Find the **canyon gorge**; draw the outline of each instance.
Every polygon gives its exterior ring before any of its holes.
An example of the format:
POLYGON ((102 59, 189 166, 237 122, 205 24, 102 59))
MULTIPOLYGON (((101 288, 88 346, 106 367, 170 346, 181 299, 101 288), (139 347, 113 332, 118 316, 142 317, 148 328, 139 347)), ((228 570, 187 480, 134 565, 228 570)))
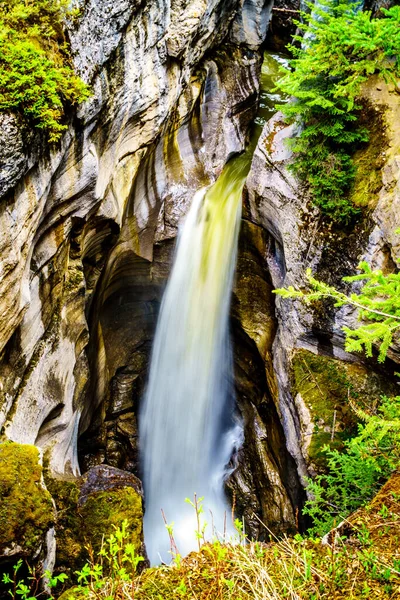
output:
MULTIPOLYGON (((185 0, 75 0, 80 16, 65 23, 75 71, 91 88, 91 97, 68 115, 68 128, 58 143, 49 145, 39 131, 28 127, 16 113, 0 112, 0 433, 0 472, 7 484, 8 504, 0 509, 0 568, 5 568, 21 557, 44 564, 46 568, 72 571, 82 564, 87 538, 96 548, 116 519, 128 518, 134 525, 137 544, 145 555, 142 521, 147 499, 143 496, 138 419, 149 376, 150 358, 162 296, 172 267, 177 236, 197 191, 215 184, 228 161, 247 150, 255 122, 259 135, 242 193, 242 212, 229 321, 237 421, 241 424, 243 440, 230 459, 225 487, 228 501, 252 538, 268 539, 262 522, 275 534, 303 532, 306 479, 321 469, 321 449, 329 439, 340 444, 358 425, 346 401, 350 398, 366 409, 382 394, 395 395, 398 388, 394 374, 400 370, 400 346, 392 344, 384 365, 361 354, 346 353, 343 326, 355 326, 357 310, 330 305, 329 311, 274 295, 274 288, 304 285, 307 267, 320 279, 348 292, 358 285, 342 283, 342 277, 354 274, 361 259, 386 272, 395 269, 400 257, 400 121, 400 96, 395 84, 372 78, 362 89, 369 121, 374 122, 371 139, 354 157, 359 168, 352 194, 365 196, 363 215, 352 229, 332 227, 310 201, 310 192, 288 167, 293 157, 285 140, 296 135, 296 125, 287 125, 272 104, 286 100, 273 89, 284 46, 297 29, 291 19, 301 5, 290 0, 185 0), (14 469, 26 494, 15 487, 14 469)), ((167 446, 158 460, 169 461, 167 446)))

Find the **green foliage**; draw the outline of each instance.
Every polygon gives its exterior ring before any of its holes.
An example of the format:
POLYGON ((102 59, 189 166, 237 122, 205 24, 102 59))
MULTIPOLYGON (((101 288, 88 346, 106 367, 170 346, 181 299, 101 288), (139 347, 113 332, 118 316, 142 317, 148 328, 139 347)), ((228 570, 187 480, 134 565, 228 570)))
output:
MULTIPOLYGON (((333 547, 321 543, 320 539, 311 539, 298 535, 291 539, 278 539, 267 529, 272 541, 268 544, 246 540, 246 544, 213 542, 202 544, 199 551, 190 553, 187 557, 174 560, 170 566, 164 565, 144 570, 139 574, 131 573, 128 577, 124 567, 125 539, 121 529, 109 548, 109 539, 104 545, 105 551, 78 573, 82 584, 63 593, 59 600, 83 600, 87 598, 95 600, 173 600, 180 598, 184 600, 281 600, 295 598, 299 600, 345 600, 368 597, 391 599, 400 582, 398 551, 393 552, 393 543, 396 549, 400 523, 400 506, 392 494, 400 490, 400 478, 395 476, 392 486, 384 495, 385 505, 381 499, 376 499, 361 517, 361 522, 352 525, 359 541, 350 540, 349 544, 344 537, 333 541, 333 547), (104 570, 104 559, 107 555, 113 557, 106 564, 112 567, 104 570)), ((197 513, 200 508, 201 499, 190 503, 197 513)), ((241 526, 237 524, 240 533, 241 526)))
POLYGON ((63 33, 62 21, 68 14, 68 0, 8 0, 0 2, 0 111, 11 111, 19 113, 31 124, 46 131, 50 142, 57 141, 66 127, 63 121, 65 106, 78 104, 89 97, 88 88, 74 73, 69 60, 68 48, 63 33))
POLYGON ((343 278, 345 282, 366 281, 359 292, 348 295, 314 278, 309 269, 305 272, 311 291, 296 290, 293 286, 275 290, 274 292, 285 298, 298 298, 308 303, 325 298, 333 298, 336 306, 350 305, 359 309, 359 318, 368 322, 353 330, 347 327, 342 328, 346 335, 346 350, 350 352, 359 352, 364 351, 369 358, 376 343, 379 347, 379 361, 383 362, 392 343, 394 334, 400 329, 400 272, 384 275, 381 270, 372 271, 370 267, 365 261, 358 266, 362 274, 343 278))
POLYGON ((382 9, 383 18, 371 20, 371 12, 358 10, 357 4, 348 0, 333 2, 326 0, 317 6, 310 4, 311 13, 304 16, 305 23, 296 23, 301 30, 306 33, 306 37, 295 36, 295 44, 289 46, 294 58, 290 62, 290 68, 277 84, 280 90, 293 97, 295 101, 278 106, 289 122, 298 122, 301 126, 300 134, 289 143, 296 156, 293 166, 294 171, 310 185, 314 203, 327 215, 338 222, 349 223, 359 210, 346 197, 351 187, 355 173, 355 168, 351 157, 357 147, 368 140, 368 132, 357 123, 361 105, 357 100, 362 84, 374 73, 379 73, 386 77, 392 77, 400 71, 400 6, 388 10, 382 9))
POLYGON ((39 575, 28 565, 26 565, 28 569, 28 576, 26 580, 18 578, 18 574, 23 564, 22 558, 14 566, 12 576, 4 573, 2 577, 2 582, 6 585, 10 585, 8 592, 13 600, 35 600, 44 594, 49 600, 54 600, 53 596, 49 596, 46 591, 40 590, 44 582, 49 589, 55 588, 59 583, 63 583, 67 580, 67 575, 61 574, 54 576, 47 570, 43 573, 39 575))
POLYGON ((317 476, 309 482, 307 489, 312 498, 306 502, 304 513, 309 515, 313 521, 312 534, 323 535, 354 511, 371 499, 381 485, 399 465, 400 457, 400 396, 393 398, 383 398, 377 414, 369 415, 355 408, 360 419, 364 421, 359 427, 358 435, 345 443, 345 450, 341 452, 326 445, 323 449, 327 457, 328 472, 317 476))
MULTIPOLYGON (((327 458, 328 472, 309 481, 307 489, 311 496, 306 504, 304 512, 312 517, 313 521, 312 533, 323 534, 361 505, 371 498, 378 488, 400 464, 400 396, 392 398, 384 397, 376 415, 370 415, 351 404, 354 411, 363 423, 359 427, 358 434, 345 443, 345 451, 341 452, 328 446, 323 448, 327 458)), ((371 356, 374 344, 379 346, 379 361, 384 362, 396 331, 400 329, 400 273, 383 274, 380 270, 372 271, 368 263, 362 262, 359 266, 361 274, 344 278, 344 281, 352 283, 358 281, 365 282, 358 293, 347 295, 328 285, 313 278, 310 270, 305 274, 312 291, 306 292, 292 288, 274 290, 284 298, 298 298, 308 303, 325 298, 333 298, 336 306, 350 305, 359 309, 359 318, 368 322, 355 329, 343 328, 346 335, 346 349, 351 352, 355 351, 359 352, 364 351, 367 356, 371 356)))
POLYGON ((76 573, 79 585, 76 590, 84 596, 91 596, 114 599, 124 586, 133 592, 132 578, 135 573, 140 563, 144 561, 144 558, 136 553, 135 545, 130 542, 131 537, 128 521, 124 520, 120 527, 116 527, 114 533, 110 535, 102 545, 97 555, 98 562, 93 557, 90 563, 86 563, 80 571, 76 573))

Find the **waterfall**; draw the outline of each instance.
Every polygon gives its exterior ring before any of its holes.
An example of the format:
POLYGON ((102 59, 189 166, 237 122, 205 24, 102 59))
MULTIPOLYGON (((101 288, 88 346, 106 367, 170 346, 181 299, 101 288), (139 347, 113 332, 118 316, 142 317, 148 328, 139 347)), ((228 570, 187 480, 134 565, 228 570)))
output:
POLYGON ((171 561, 169 537, 161 513, 163 509, 168 523, 174 523, 174 540, 181 556, 197 548, 195 510, 185 502, 185 498, 204 497, 204 518, 208 523, 205 534, 210 538, 215 534, 223 535, 226 526, 232 532, 231 511, 225 498, 223 484, 227 466, 236 444, 240 443, 241 427, 234 417, 233 369, 229 335, 229 309, 236 258, 241 209, 242 188, 250 165, 250 156, 246 153, 227 163, 216 183, 207 191, 201 190, 196 193, 178 238, 172 270, 161 305, 151 359, 149 379, 139 420, 145 501, 144 531, 147 550, 152 564, 171 561))

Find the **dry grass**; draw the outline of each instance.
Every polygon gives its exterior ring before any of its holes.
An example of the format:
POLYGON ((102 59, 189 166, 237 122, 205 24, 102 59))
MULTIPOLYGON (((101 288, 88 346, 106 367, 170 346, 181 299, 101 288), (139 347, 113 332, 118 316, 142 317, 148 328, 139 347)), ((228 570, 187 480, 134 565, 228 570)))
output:
MULTIPOLYGON (((323 541, 297 538, 287 538, 264 544, 253 542, 242 545, 207 544, 175 565, 148 569, 131 581, 122 583, 111 593, 111 581, 90 597, 100 599, 113 598, 139 600, 304 600, 400 599, 400 474, 396 474, 382 489, 369 506, 358 511, 323 541)), ((80 597, 71 591, 69 596, 63 596, 63 600, 80 597)))

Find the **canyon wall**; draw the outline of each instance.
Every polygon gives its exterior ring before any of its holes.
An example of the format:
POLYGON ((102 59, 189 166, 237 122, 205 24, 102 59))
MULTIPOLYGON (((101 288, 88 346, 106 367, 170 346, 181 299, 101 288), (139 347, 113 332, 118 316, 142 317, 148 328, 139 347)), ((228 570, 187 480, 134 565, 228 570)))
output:
MULTIPOLYGON (((81 471, 97 473, 92 489, 114 489, 116 480, 124 480, 118 468, 140 476, 136 417, 146 378, 150 349, 161 295, 169 271, 177 229, 196 190, 214 181, 230 156, 243 150, 257 109, 262 51, 273 3, 261 0, 135 1, 76 2, 81 15, 67 26, 75 70, 93 89, 92 97, 70 116, 68 130, 58 145, 48 145, 43 137, 12 114, 1 114, 0 228, 1 232, 0 277, 0 440, 38 446, 47 484, 57 502, 53 519, 62 552, 66 555, 75 547, 65 533, 64 513, 81 508, 81 471), (108 465, 112 471, 96 472, 97 465, 108 465), (66 482, 62 492, 57 480, 66 482)), ((247 520, 254 522, 253 510, 268 518, 270 502, 274 505, 274 524, 294 525, 293 499, 298 487, 292 461, 287 451, 277 412, 268 390, 264 366, 241 324, 244 313, 236 320, 235 333, 249 348, 247 357, 239 351, 237 360, 249 363, 251 373, 241 378, 247 391, 255 385, 249 402, 245 392, 240 407, 245 424, 247 445, 251 449, 254 429, 271 432, 274 440, 258 439, 256 453, 244 451, 229 486, 241 511, 247 507, 247 520), (254 407, 261 397, 265 411, 259 415, 254 407), (254 460, 256 476, 247 462, 254 460)), ((48 540, 26 548, 20 540, 4 540, 2 555, 37 556, 44 547, 54 563, 54 528, 48 540)), ((261 269, 259 231, 249 229, 250 260, 261 269)), ((266 298, 270 296, 268 276, 264 274, 266 298)))
MULTIPOLYGON (((156 0, 149 2, 121 0, 77 0, 82 16, 67 25, 75 68, 94 93, 69 119, 69 127, 58 146, 49 146, 14 115, 0 114, 0 420, 1 440, 36 445, 44 458, 46 481, 58 509, 42 529, 47 536, 55 522, 60 547, 68 558, 74 542, 66 536, 65 511, 83 510, 88 480, 94 491, 127 487, 127 496, 141 496, 136 415, 146 380, 150 350, 161 296, 170 269, 177 230, 196 190, 213 182, 230 156, 243 150, 257 109, 263 44, 270 21, 272 3, 261 0, 156 0), (57 485, 62 480, 68 486, 70 502, 57 485)), ((355 323, 354 312, 326 305, 320 310, 275 297, 271 290, 284 285, 302 285, 307 266, 325 281, 341 286, 341 277, 353 273, 362 257, 383 270, 393 269, 400 256, 399 215, 399 98, 395 91, 375 81, 363 91, 376 111, 377 132, 385 130, 384 142, 375 140, 355 158, 361 167, 354 194, 366 194, 369 205, 355 229, 343 232, 329 226, 311 204, 307 193, 287 168, 292 158, 283 140, 296 133, 277 114, 265 127, 257 146, 244 195, 244 208, 232 310, 238 414, 244 425, 245 443, 233 461, 227 488, 238 514, 245 517, 248 532, 262 538, 267 536, 260 519, 276 532, 300 529, 305 479, 322 466, 321 447, 329 439, 340 445, 356 424, 345 400, 349 397, 367 407, 381 394, 397 392, 392 377, 399 356, 395 347, 385 368, 344 351, 342 325, 355 323)), ((13 553, 38 553, 36 548, 14 547, 13 553)), ((6 542, 0 549, 5 557, 11 554, 6 542)), ((296 8, 285 1, 278 6, 296 8)))
MULTIPOLYGON (((310 268, 315 277, 348 293, 359 290, 360 283, 343 283, 342 278, 356 273, 359 262, 365 260, 374 268, 389 274, 397 269, 400 258, 400 158, 399 130, 400 100, 394 84, 388 85, 373 76, 361 91, 371 132, 369 143, 357 152, 354 159, 358 169, 351 199, 362 208, 362 215, 352 227, 345 228, 329 223, 311 203, 307 189, 297 181, 290 169, 292 157, 286 141, 297 133, 295 126, 286 126, 279 112, 267 123, 259 140, 247 182, 247 202, 248 218, 252 225, 260 227, 267 238, 264 255, 274 288, 293 286, 301 289, 307 286, 305 271, 310 268)), ((330 300, 307 306, 300 301, 275 297, 276 334, 270 345, 272 368, 270 389, 279 413, 290 455, 295 459, 299 476, 303 483, 325 464, 322 449, 326 442, 341 449, 344 440, 357 428, 357 419, 350 403, 366 410, 373 410, 382 395, 395 395, 399 393, 395 376, 400 360, 400 346, 394 341, 384 365, 378 364, 376 351, 370 360, 363 354, 348 354, 345 350, 343 326, 357 327, 357 310, 347 306, 336 308, 330 300)))

